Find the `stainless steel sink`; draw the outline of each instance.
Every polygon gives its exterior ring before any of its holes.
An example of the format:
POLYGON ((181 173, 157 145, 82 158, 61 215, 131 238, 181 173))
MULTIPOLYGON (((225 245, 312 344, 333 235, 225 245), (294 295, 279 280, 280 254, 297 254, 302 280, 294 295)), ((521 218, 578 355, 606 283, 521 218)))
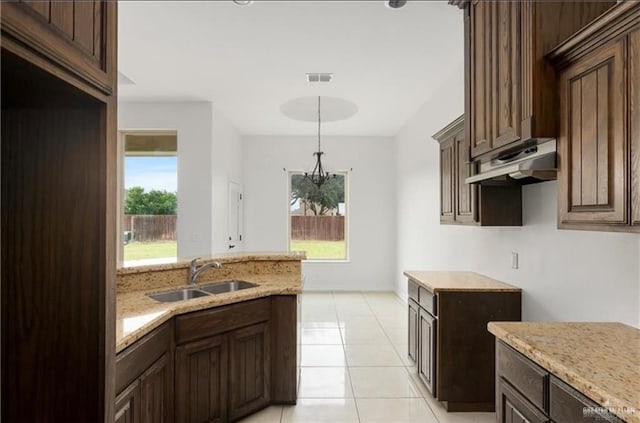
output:
POLYGON ((235 291, 251 288, 257 286, 256 284, 244 281, 236 280, 230 280, 232 281, 219 282, 212 284, 203 285, 199 289, 206 292, 213 294, 217 294, 235 291))
POLYGON ((152 294, 147 294, 147 296, 157 301, 162 302, 173 302, 187 300, 201 297, 210 295, 208 293, 197 289, 187 288, 189 289, 182 289, 174 291, 152 294))

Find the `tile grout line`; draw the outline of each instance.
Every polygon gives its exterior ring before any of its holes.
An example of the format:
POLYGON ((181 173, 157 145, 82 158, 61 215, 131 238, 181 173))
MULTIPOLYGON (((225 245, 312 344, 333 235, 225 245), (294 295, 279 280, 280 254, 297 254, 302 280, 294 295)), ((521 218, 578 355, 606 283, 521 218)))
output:
MULTIPOLYGON (((410 385, 412 381, 415 385, 415 380, 412 375, 409 371, 398 351, 396 345, 392 341, 389 335, 375 312, 365 296, 365 300, 373 313, 376 320, 383 331, 385 335, 389 341, 393 349, 396 353, 403 364, 403 366, 410 380, 410 385)), ((437 422, 440 423, 440 421, 427 400, 424 396, 425 395, 418 385, 413 388, 416 389, 420 397, 413 397, 421 399, 437 422)), ((357 406, 357 400, 356 402, 356 408, 357 406)))
MULTIPOLYGON (((351 374, 349 363, 347 359, 346 352, 346 346, 344 338, 342 334, 342 331, 340 327, 340 321, 339 317, 337 313, 337 306, 336 309, 336 318, 338 321, 339 331, 342 342, 342 345, 345 356, 346 369, 347 375, 351 389, 351 393, 353 398, 356 415, 358 422, 359 423, 361 422, 359 410, 352 379, 351 374)), ((332 294, 334 297, 334 307, 335 305, 335 294, 333 291, 332 294)))
POLYGON ((406 371, 406 367, 402 358, 398 352, 388 333, 387 332, 378 317, 378 316, 373 309, 370 304, 366 297, 365 296, 365 301, 371 310, 373 314, 376 321, 382 330, 390 344, 391 344, 392 348, 398 357, 398 358, 405 368, 406 371))

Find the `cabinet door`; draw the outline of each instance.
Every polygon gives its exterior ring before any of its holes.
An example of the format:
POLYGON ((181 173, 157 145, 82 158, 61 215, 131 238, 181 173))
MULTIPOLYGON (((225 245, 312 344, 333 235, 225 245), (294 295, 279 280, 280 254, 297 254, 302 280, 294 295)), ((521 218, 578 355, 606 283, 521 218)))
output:
POLYGON ((592 225, 623 225, 628 222, 627 197, 628 178, 627 173, 627 148, 625 124, 627 91, 625 80, 625 39, 610 42, 566 68, 560 76, 561 122, 558 157, 559 169, 559 226, 575 224, 592 225))
POLYGON ((502 378, 498 378, 497 383, 497 396, 496 401, 497 423, 546 423, 551 421, 545 415, 528 401, 514 389, 502 378))
POLYGON ((170 353, 165 353, 162 357, 155 362, 140 378, 140 421, 144 423, 164 423, 173 422, 173 368, 170 353))
POLYGON ((470 132, 471 156, 475 157, 492 149, 491 141, 492 101, 491 97, 493 48, 491 28, 494 19, 493 12, 495 4, 491 1, 471 2, 470 6, 468 71, 470 78, 469 83, 470 107, 469 126, 470 132))
POLYGON ((450 223, 454 222, 454 201, 455 197, 454 193, 455 179, 455 165, 454 138, 440 143, 440 185, 441 203, 440 219, 441 223, 450 223))
POLYGON ((632 224, 637 226, 640 225, 640 30, 636 30, 629 35, 629 61, 630 103, 630 124, 631 154, 632 200, 632 224))
POLYGON ((493 104, 493 112, 492 148, 496 148, 520 139, 521 135, 522 107, 522 85, 521 78, 522 74, 521 63, 522 52, 521 47, 521 2, 517 1, 493 1, 494 23, 492 30, 492 50, 496 53, 490 58, 494 61, 491 65, 493 104))
POLYGON ((428 389, 435 397, 437 395, 435 382, 436 378, 436 351, 435 347, 436 337, 436 319, 423 309, 419 309, 418 368, 418 373, 428 389))
POLYGON ((221 422, 227 421, 228 348, 226 335, 221 335, 186 344, 176 349, 176 374, 175 395, 176 421, 182 423, 198 423, 221 422))
POLYGON ((454 150, 455 158, 455 220, 459 223, 474 223, 476 220, 476 208, 475 204, 476 198, 476 186, 471 184, 466 184, 465 179, 470 176, 471 165, 468 163, 469 145, 465 138, 464 132, 455 137, 455 146, 454 150))
MULTIPOLYGON (((41 54, 53 63, 75 75, 79 75, 107 94, 111 94, 115 86, 116 35, 117 7, 116 2, 96 0, 76 0, 68 1, 46 0, 33 0, 18 2, 2 2, 2 26, 4 31, 12 35, 16 40, 41 54)), ((6 48, 19 53, 18 43, 7 43, 6 48)))
POLYGON ((229 333, 230 371, 229 379, 230 399, 229 418, 234 420, 258 410, 267 405, 270 399, 271 379, 269 323, 261 323, 229 333))
POLYGON ((418 327, 419 309, 417 304, 413 300, 409 299, 408 302, 408 358, 415 363, 417 362, 418 350, 418 327))
POLYGON ((140 385, 137 379, 126 388, 116 397, 115 404, 115 423, 136 423, 140 422, 140 385))

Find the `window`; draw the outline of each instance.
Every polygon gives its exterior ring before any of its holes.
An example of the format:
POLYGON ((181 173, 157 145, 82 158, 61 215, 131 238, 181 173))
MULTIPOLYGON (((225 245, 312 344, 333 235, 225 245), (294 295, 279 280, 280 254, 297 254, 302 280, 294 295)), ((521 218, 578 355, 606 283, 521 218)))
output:
POLYGON ((290 251, 306 251, 308 260, 348 260, 347 235, 347 217, 348 209, 347 204, 348 180, 346 172, 336 173, 335 177, 331 179, 319 188, 305 178, 303 172, 289 172, 289 179, 289 247, 290 251))
POLYGON ((120 203, 122 216, 120 234, 121 238, 119 256, 124 266, 135 266, 175 261, 177 256, 177 133, 171 132, 130 131, 122 133, 122 178, 120 203))

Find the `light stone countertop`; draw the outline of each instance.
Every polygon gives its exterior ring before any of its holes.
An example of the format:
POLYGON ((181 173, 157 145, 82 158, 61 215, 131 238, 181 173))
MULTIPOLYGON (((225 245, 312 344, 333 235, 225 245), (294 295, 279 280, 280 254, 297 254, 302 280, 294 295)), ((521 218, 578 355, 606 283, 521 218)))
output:
MULTIPOLYGON (((270 252, 249 252, 227 253, 218 254, 213 256, 199 257, 198 265, 216 260, 223 264, 228 263, 266 261, 306 260, 306 252, 270 252)), ((183 259, 174 262, 159 264, 153 264, 144 266, 122 267, 117 269, 117 275, 125 275, 143 273, 151 271, 158 271, 180 269, 187 269, 191 259, 196 257, 188 259, 183 259)))
POLYGON ((488 327, 489 332, 559 378, 599 404, 606 407, 625 421, 640 423, 640 329, 620 323, 524 322, 489 322, 488 327))
POLYGON ((442 291, 462 291, 485 292, 520 292, 521 288, 516 287, 490 278, 474 272, 454 271, 405 271, 404 275, 435 294, 442 291))
POLYGON ((208 268, 199 276, 197 285, 187 285, 189 261, 119 269, 116 278, 116 354, 176 315, 274 295, 296 295, 302 292, 303 277, 301 271, 301 261, 306 258, 305 252, 264 252, 262 253, 234 253, 217 255, 199 260, 199 265, 209 262, 218 261, 223 264, 222 268, 208 268), (237 291, 201 297, 182 301, 161 303, 150 298, 147 294, 170 291, 182 288, 195 288, 202 285, 233 279, 242 280, 254 283, 259 286, 237 291))
MULTIPOLYGON (((260 274, 251 276, 245 275, 240 279, 258 284, 257 287, 221 294, 211 295, 183 301, 161 303, 150 298, 145 294, 159 292, 170 291, 181 287, 175 287, 145 291, 137 291, 116 294, 116 353, 118 353, 172 317, 176 315, 273 295, 295 295, 302 292, 302 279, 300 275, 277 274, 260 274)), ((199 285, 213 283, 210 281, 202 281, 199 285)), ((184 285, 183 288, 195 287, 184 285)))

